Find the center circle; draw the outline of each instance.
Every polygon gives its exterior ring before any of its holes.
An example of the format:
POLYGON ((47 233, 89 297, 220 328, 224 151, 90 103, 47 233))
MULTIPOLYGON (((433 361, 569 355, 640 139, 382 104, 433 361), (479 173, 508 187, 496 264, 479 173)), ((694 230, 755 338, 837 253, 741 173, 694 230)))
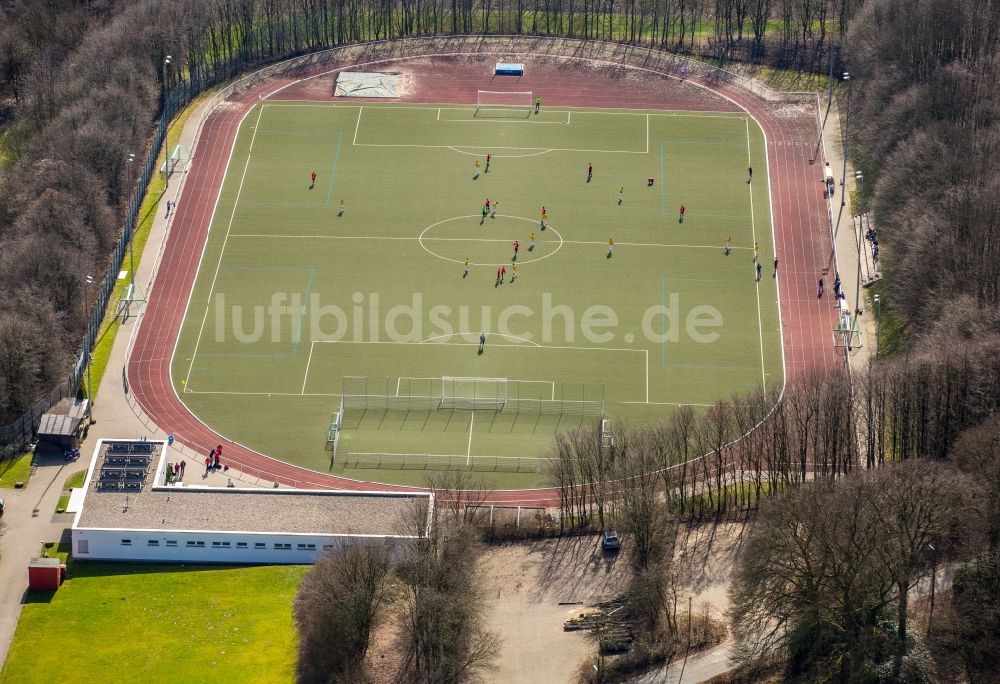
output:
POLYGON ((419 243, 426 252, 445 261, 462 264, 467 255, 472 263, 485 264, 510 262, 513 255, 512 244, 516 239, 520 244, 517 261, 518 265, 540 261, 552 256, 563 247, 563 237, 550 223, 542 230, 538 221, 518 216, 496 214, 496 218, 482 219, 481 215, 456 216, 431 224, 420 233, 419 243), (531 251, 528 235, 518 222, 535 224, 534 232, 537 238, 535 247, 531 251), (448 254, 453 252, 447 245, 465 245, 465 255, 460 258, 454 258, 448 254))

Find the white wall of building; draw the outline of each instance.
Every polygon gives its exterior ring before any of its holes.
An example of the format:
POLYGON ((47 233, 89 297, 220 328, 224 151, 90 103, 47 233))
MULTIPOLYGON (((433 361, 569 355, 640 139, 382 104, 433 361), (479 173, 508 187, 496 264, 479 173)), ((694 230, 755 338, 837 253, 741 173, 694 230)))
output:
POLYGON ((88 560, 247 564, 312 564, 325 553, 338 548, 348 541, 388 542, 397 545, 403 540, 376 536, 354 535, 315 535, 188 531, 81 529, 72 529, 72 554, 76 560, 88 560))

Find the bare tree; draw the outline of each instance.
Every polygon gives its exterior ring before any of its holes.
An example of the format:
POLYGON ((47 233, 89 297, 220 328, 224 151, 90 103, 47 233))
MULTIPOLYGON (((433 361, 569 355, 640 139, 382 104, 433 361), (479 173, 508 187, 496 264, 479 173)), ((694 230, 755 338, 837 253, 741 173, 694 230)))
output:
POLYGON ((480 549, 475 531, 469 524, 450 516, 438 516, 429 536, 411 543, 397 571, 404 586, 404 637, 407 659, 406 675, 411 681, 430 684, 440 682, 456 683, 469 681, 492 663, 501 643, 499 637, 485 628, 485 601, 480 589, 477 567, 480 549))
POLYGON ((390 592, 390 560, 387 546, 375 543, 351 543, 320 559, 303 578, 294 602, 293 615, 299 634, 296 681, 305 684, 349 683, 365 680, 364 662, 373 629, 383 617, 390 592))

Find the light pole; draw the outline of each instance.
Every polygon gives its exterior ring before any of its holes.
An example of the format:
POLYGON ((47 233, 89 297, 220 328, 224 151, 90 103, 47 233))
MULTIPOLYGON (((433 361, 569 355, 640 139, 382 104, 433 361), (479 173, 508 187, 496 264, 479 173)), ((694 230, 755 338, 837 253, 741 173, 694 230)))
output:
POLYGON ((88 408, 88 424, 93 424, 92 411, 94 401, 92 389, 91 364, 91 352, 90 352, 92 341, 89 336, 90 331, 89 308, 89 286, 94 282, 92 276, 88 275, 85 278, 84 292, 85 302, 84 315, 85 313, 85 323, 87 327, 87 334, 85 335, 86 345, 87 382, 88 408))
POLYGON ((874 301, 876 308, 876 351, 875 358, 879 359, 880 331, 880 294, 874 294, 874 301))
POLYGON ((166 108, 167 79, 167 66, 172 62, 172 56, 168 54, 165 57, 163 63, 163 79, 162 83, 163 91, 163 96, 164 108, 166 108))
MULTIPOLYGON (((161 121, 165 127, 167 107, 167 68, 171 63, 172 57, 168 53, 163 62, 163 107, 164 115, 161 121)), ((169 147, 165 143, 165 162, 164 166, 165 170, 165 190, 169 188, 170 166, 169 153, 169 147)), ((164 142, 166 142, 166 134, 164 131, 164 142)))
MULTIPOLYGON (((134 288, 134 260, 133 249, 134 227, 134 220, 132 224, 133 226, 132 233, 129 237, 129 263, 130 283, 134 288)), ((131 168, 131 164, 135 159, 135 153, 128 153, 127 168, 131 168)))
POLYGON ((849 142, 850 95, 851 91, 851 78, 849 72, 844 72, 843 79, 847 84, 848 89, 847 106, 843 136, 843 159, 842 182, 842 208, 846 203, 846 169, 848 156, 849 142))
MULTIPOLYGON (((860 227, 857 236, 857 270, 856 289, 855 312, 855 318, 861 313, 860 305, 860 295, 862 279, 861 269, 862 247, 863 238, 860 227)), ((862 172, 858 171, 855 175, 859 185, 859 198, 860 196, 864 177, 862 172)))

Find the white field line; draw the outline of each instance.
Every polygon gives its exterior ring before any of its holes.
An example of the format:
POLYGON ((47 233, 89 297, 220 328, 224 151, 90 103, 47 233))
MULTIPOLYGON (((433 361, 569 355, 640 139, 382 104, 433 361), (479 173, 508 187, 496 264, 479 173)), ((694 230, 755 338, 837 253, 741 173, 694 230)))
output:
MULTIPOLYGON (((342 240, 402 241, 449 242, 475 242, 490 243, 499 242, 510 243, 508 239, 471 238, 419 237, 362 236, 324 235, 294 235, 272 234, 232 234, 228 237, 237 238, 299 239, 342 240)), ((649 243, 615 242, 615 246, 656 247, 669 248, 712 249, 717 250, 719 245, 700 245, 649 243)), ((580 241, 564 240, 563 244, 582 245, 597 245, 606 246, 607 242, 597 241, 580 241)), ((733 246, 732 250, 752 250, 752 247, 745 247, 733 246)))
POLYGON ((298 397, 340 397, 340 393, 303 393, 288 392, 246 391, 206 390, 193 390, 188 392, 189 394, 247 396, 255 396, 298 397))
POLYGON ((220 250, 220 254, 210 287, 204 315, 199 330, 185 382, 186 386, 190 382, 194 363, 196 359, 198 350, 211 305, 212 297, 229 237, 247 172, 252 155, 252 151, 263 110, 263 105, 259 111, 257 120, 255 124, 242 175, 231 213, 223 243, 220 250))
POLYGON ((355 130, 352 142, 352 146, 356 146, 358 142, 356 142, 360 125, 362 114, 364 107, 360 106, 358 112, 358 116, 355 130))
MULTIPOLYGON (((648 354, 648 350, 642 349, 595 347, 544 345, 532 346, 517 344, 494 344, 493 347, 508 347, 522 349, 568 350, 591 351, 644 353, 648 354)), ((431 342, 403 342, 376 340, 315 340, 314 344, 366 344, 389 345, 419 345, 454 346, 479 346, 478 342, 435 343, 431 342)))
MULTIPOLYGON (((562 111, 576 112, 580 114, 586 114, 620 116, 635 116, 639 117, 650 116, 693 118, 719 118, 738 119, 746 116, 746 112, 742 110, 729 113, 707 110, 680 110, 634 111, 611 109, 604 110, 583 108, 563 107, 562 111)), ((460 111, 475 111, 476 107, 461 107, 442 105, 424 105, 384 104, 368 102, 364 106, 370 109, 398 109, 431 110, 442 109, 460 111)), ((360 106, 359 104, 344 104, 289 100, 275 100, 267 102, 269 107, 314 107, 337 108, 352 108, 360 106)))
POLYGON ((612 401, 608 403, 618 403, 630 405, 641 405, 664 406, 691 406, 706 407, 713 406, 716 404, 692 403, 668 402, 657 402, 645 401, 641 402, 635 401, 626 401, 618 402, 612 401))
POLYGON ((648 349, 645 350, 645 399, 646 403, 649 403, 649 353, 648 349))
POLYGON ((471 461, 471 446, 475 413, 475 411, 471 412, 470 422, 469 433, 467 449, 467 456, 466 465, 468 466, 471 461))
MULTIPOLYGON (((399 457, 403 458, 411 456, 437 458, 460 459, 462 454, 406 453, 376 452, 356 452, 352 451, 351 456, 367 457, 371 456, 392 457, 399 457)), ((507 455, 478 455, 470 457, 473 459, 487 460, 504 459, 516 459, 524 461, 547 461, 552 459, 549 457, 534 457, 507 455)), ((531 489, 518 491, 532 491, 531 489)))
POLYGON ((434 145, 420 144, 389 144, 367 143, 355 143, 355 146, 398 148, 452 149, 457 148, 489 149, 496 150, 514 150, 518 151, 533 150, 543 150, 549 152, 564 151, 568 152, 622 154, 647 154, 644 150, 585 149, 577 148, 553 148, 531 147, 489 146, 454 144, 447 145, 443 144, 434 145))
POLYGON ((650 117, 648 113, 646 116, 646 154, 649 154, 650 130, 650 117))
POLYGON ((567 122, 559 121, 540 121, 512 119, 444 119, 440 121, 451 123, 471 123, 494 124, 511 124, 534 125, 565 125, 567 122))
MULTIPOLYGON (((766 393, 766 371, 764 358, 762 324, 762 320, 760 300, 760 283, 755 274, 755 284, 757 309, 762 385, 762 390, 766 393)), ((749 189, 752 236, 755 244, 757 244, 754 210, 753 193, 753 183, 747 183, 749 189)), ((748 159, 748 167, 752 167, 751 144, 749 130, 749 117, 745 118, 748 159)), ((760 265, 759 260, 760 258, 758 253, 755 268, 760 265)))
POLYGON ((303 379, 301 394, 304 395, 313 353, 315 342, 316 341, 312 341, 310 345, 310 351, 308 357, 303 379))
MULTIPOLYGON (((190 394, 238 396, 263 396, 286 397, 340 397, 340 393, 308 393, 304 394, 291 392, 271 392, 261 391, 257 392, 241 391, 209 390, 191 390, 190 394)), ((617 404, 663 406, 686 406, 709 407, 715 404, 696 403, 674 402, 632 401, 609 401, 608 403, 617 404)))

